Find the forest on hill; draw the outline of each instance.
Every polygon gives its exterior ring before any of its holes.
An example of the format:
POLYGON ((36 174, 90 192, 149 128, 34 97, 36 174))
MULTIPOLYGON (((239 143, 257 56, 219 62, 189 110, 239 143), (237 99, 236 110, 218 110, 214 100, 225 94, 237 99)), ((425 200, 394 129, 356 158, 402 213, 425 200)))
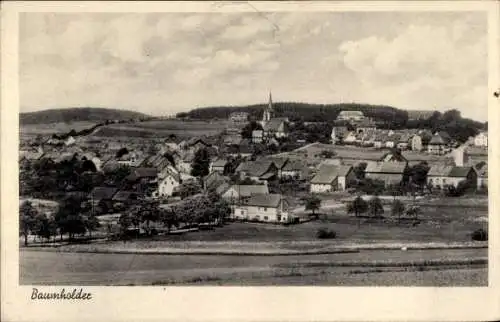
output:
MULTIPOLYGON (((274 117, 288 117, 291 122, 324 122, 329 123, 331 127, 341 111, 348 110, 353 110, 362 111, 365 116, 373 119, 377 124, 377 128, 394 129, 427 129, 433 132, 440 131, 445 131, 460 142, 465 142, 470 136, 474 136, 483 130, 487 130, 487 123, 483 123, 462 117, 460 111, 453 109, 443 113, 436 111, 418 119, 409 118, 408 111, 389 106, 351 103, 339 104, 318 104, 277 102, 273 103, 274 113, 274 117)), ((250 116, 250 120, 260 120, 267 104, 254 104, 256 105, 238 106, 226 106, 198 108, 188 112, 178 113, 177 117, 181 118, 202 119, 227 119, 232 112, 248 112, 250 116)))
POLYGON ((51 109, 33 112, 19 113, 20 125, 35 124, 66 123, 78 122, 85 121, 100 122, 116 120, 145 119, 151 118, 151 116, 141 113, 133 111, 104 108, 99 108, 84 107, 80 108, 51 109))

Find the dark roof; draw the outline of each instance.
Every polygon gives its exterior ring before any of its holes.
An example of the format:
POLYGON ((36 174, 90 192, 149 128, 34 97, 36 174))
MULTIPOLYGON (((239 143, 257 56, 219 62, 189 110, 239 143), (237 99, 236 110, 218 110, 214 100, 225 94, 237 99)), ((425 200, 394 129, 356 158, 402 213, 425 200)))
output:
POLYGON ((471 167, 462 167, 457 166, 453 167, 448 176, 451 177, 467 177, 467 176, 471 170, 472 172, 473 168, 471 167))
POLYGON ((239 195, 244 197, 248 197, 254 194, 268 194, 269 192, 268 187, 265 185, 234 185, 230 188, 238 192, 239 195))
MULTIPOLYGON (((286 123, 286 119, 276 118, 274 118, 272 119, 264 125, 264 131, 278 131, 280 126, 283 124, 286 124, 286 123)), ((286 125, 285 126, 284 130, 286 131, 286 125)))
POLYGON ((134 169, 131 175, 136 178, 147 178, 156 177, 158 173, 157 169, 155 168, 137 168, 135 169, 134 169))
POLYGON ((279 194, 252 194, 248 200, 244 201, 244 205, 252 206, 265 207, 270 207, 275 208, 279 207, 280 201, 282 200, 282 196, 279 194))
POLYGON ((381 173, 400 174, 404 173, 405 170, 407 166, 407 162, 368 162, 365 172, 370 173, 381 173))
POLYGON ((273 167, 274 163, 270 160, 259 160, 257 161, 250 161, 244 162, 239 165, 236 170, 236 172, 246 172, 249 176, 258 177, 259 177, 266 173, 269 169, 273 167))
POLYGON ((448 165, 435 165, 437 166, 432 166, 428 172, 427 176, 448 176, 453 167, 454 166, 448 165))
POLYGON ((109 187, 95 187, 91 192, 89 196, 89 198, 96 200, 111 199, 117 191, 117 188, 109 187))
POLYGON ((301 171, 305 168, 307 167, 304 161, 300 160, 289 160, 284 166, 282 169, 284 171, 301 171))
POLYGON ((439 135, 434 135, 429 142, 429 144, 434 145, 442 145, 446 144, 446 143, 443 137, 439 135))
POLYGON ((212 164, 212 167, 224 167, 228 162, 228 160, 224 159, 219 159, 215 160, 212 164))
POLYGON ((341 165, 339 166, 335 165, 325 164, 320 167, 316 175, 311 179, 311 184, 328 184, 335 180, 338 176, 347 176, 349 172, 350 172, 352 168, 351 166, 341 165))
POLYGON ((137 197, 137 193, 132 191, 119 191, 113 196, 112 200, 115 201, 126 201, 130 200, 138 198, 137 197))

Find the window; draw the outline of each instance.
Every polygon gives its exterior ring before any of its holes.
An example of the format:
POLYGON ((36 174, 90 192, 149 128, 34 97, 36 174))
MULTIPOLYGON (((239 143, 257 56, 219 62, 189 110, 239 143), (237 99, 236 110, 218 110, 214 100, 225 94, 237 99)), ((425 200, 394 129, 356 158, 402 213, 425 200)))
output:
POLYGON ((267 207, 264 207, 264 211, 267 211, 267 207))
POLYGON ((264 220, 268 221, 266 220, 268 220, 268 216, 264 216, 264 220))
POLYGON ((243 210, 240 211, 242 216, 243 214, 244 216, 244 211, 243 210))

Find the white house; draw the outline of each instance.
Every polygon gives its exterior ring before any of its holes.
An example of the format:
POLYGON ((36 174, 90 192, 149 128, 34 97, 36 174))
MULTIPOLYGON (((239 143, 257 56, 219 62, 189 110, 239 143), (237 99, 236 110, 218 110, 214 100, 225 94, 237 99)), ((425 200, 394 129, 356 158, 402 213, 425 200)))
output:
POLYGON ((416 151, 422 151, 423 147, 422 138, 420 135, 414 135, 411 140, 411 150, 416 151))
POLYGON ((356 142, 357 140, 356 133, 352 131, 348 133, 344 139, 344 142, 347 143, 351 143, 351 144, 356 142))
POLYGON ((210 173, 214 172, 218 172, 223 173, 224 171, 224 169, 228 162, 226 159, 218 159, 210 163, 210 173))
POLYGON ((159 181, 158 186, 158 190, 155 196, 160 197, 167 196, 171 196, 173 193, 174 189, 180 185, 181 184, 181 180, 180 175, 170 172, 169 172, 161 179, 159 181))
POLYGON ((289 213, 285 210, 287 204, 280 194, 253 194, 248 200, 234 207, 232 215, 232 219, 247 220, 251 220, 274 223, 285 223, 289 221, 289 213))
POLYGON ((474 145, 476 146, 487 147, 488 145, 488 136, 487 132, 480 132, 474 139, 474 145))
POLYGON ((73 145, 76 141, 74 137, 73 136, 69 136, 64 142, 65 145, 68 146, 73 145))
POLYGON ((340 190, 345 190, 348 185, 350 180, 354 179, 355 177, 352 166, 344 165, 337 166, 335 165, 325 164, 320 167, 316 175, 311 179, 310 186, 310 193, 322 193, 340 190))
POLYGON ((243 198, 247 198, 254 194, 269 194, 268 185, 233 185, 222 194, 222 198, 235 202, 243 198))

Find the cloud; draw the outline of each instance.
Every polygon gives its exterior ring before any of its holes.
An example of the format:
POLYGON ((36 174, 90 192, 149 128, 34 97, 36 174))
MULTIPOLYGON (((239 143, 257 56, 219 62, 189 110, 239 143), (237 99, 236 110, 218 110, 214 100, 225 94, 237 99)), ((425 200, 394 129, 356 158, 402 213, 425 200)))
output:
POLYGON ((367 98, 380 100, 381 93, 388 96, 384 99, 388 103, 394 102, 400 106, 415 107, 424 109, 441 108, 445 106, 449 108, 460 108, 464 111, 471 108, 486 108, 486 93, 476 88, 484 84, 487 77, 486 40, 486 34, 480 37, 468 38, 465 32, 467 28, 465 21, 457 21, 453 24, 448 26, 410 25, 393 38, 373 36, 357 40, 346 41, 340 44, 339 50, 342 55, 345 66, 355 74, 363 86, 363 91, 367 98), (467 97, 467 100, 460 100, 459 97, 467 97))

